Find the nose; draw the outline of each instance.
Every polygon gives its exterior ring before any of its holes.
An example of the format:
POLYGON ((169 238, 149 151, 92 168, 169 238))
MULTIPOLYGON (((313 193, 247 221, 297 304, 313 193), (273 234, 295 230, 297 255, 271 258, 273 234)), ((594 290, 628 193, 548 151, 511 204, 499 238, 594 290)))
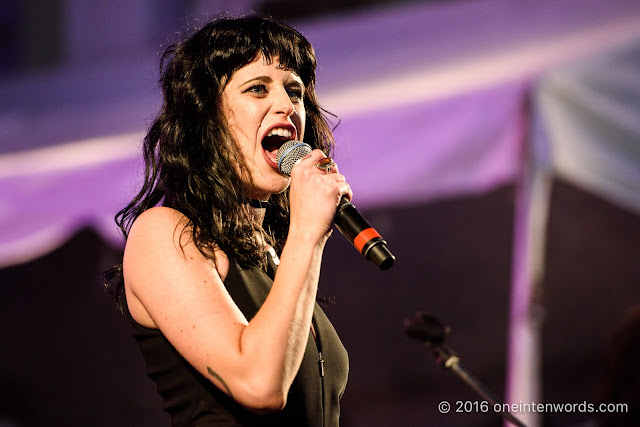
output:
POLYGON ((295 112, 295 107, 286 89, 285 88, 281 88, 276 91, 274 103, 274 107, 277 114, 283 114, 287 117, 291 116, 295 112))

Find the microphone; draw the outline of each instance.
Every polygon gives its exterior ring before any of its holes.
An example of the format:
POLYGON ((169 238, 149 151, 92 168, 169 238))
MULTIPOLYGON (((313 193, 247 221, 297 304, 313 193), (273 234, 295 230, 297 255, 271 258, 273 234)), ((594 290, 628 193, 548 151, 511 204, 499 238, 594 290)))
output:
MULTIPOLYGON (((334 218, 334 222, 339 231, 343 234, 366 259, 371 261, 382 270, 387 270, 395 263, 395 257, 387 247, 387 243, 380 235, 365 219, 345 196, 342 197, 334 218)), ((294 165, 304 157, 311 153, 312 149, 310 145, 296 140, 291 140, 284 143, 278 150, 276 160, 280 172, 289 176, 294 165)))

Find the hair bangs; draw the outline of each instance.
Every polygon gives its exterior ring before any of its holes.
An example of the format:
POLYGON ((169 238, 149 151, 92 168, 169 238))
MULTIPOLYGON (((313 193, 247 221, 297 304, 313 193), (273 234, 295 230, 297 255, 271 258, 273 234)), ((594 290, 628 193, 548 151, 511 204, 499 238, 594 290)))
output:
POLYGON ((296 31, 285 26, 281 31, 273 31, 262 29, 260 41, 260 51, 268 62, 273 61, 276 57, 281 67, 292 71, 298 75, 306 85, 315 83, 314 80, 316 64, 315 59, 315 54, 311 45, 296 31))
POLYGON ((211 49, 211 66, 225 76, 227 82, 233 73, 253 61, 261 54, 269 64, 276 60, 282 68, 293 71, 300 77, 305 85, 313 85, 315 81, 316 60, 314 51, 310 43, 297 31, 289 26, 268 20, 254 17, 217 21, 216 26, 225 28, 221 31, 214 33, 209 45, 218 47, 211 49))

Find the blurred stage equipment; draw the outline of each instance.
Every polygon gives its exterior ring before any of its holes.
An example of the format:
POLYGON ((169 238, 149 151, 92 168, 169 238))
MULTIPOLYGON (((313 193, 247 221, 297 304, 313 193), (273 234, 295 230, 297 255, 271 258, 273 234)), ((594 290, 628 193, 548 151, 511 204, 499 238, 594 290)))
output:
POLYGON ((452 371, 477 393, 484 401, 488 402, 487 412, 492 411, 500 415, 506 420, 519 427, 527 427, 519 420, 510 413, 503 410, 504 406, 482 383, 473 376, 460 364, 460 360, 456 353, 444 343, 446 336, 451 329, 443 325, 435 316, 423 312, 419 312, 412 318, 405 319, 404 325, 405 331, 409 337, 423 342, 427 347, 431 348, 438 364, 446 370, 452 371))

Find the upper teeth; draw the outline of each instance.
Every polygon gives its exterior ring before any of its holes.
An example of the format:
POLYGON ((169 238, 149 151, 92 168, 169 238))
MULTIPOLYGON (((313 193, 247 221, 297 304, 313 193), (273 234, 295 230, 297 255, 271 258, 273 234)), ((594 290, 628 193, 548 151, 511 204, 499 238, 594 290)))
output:
POLYGON ((267 136, 271 136, 276 135, 287 138, 292 138, 292 134, 291 130, 284 128, 273 128, 268 132, 267 136))

